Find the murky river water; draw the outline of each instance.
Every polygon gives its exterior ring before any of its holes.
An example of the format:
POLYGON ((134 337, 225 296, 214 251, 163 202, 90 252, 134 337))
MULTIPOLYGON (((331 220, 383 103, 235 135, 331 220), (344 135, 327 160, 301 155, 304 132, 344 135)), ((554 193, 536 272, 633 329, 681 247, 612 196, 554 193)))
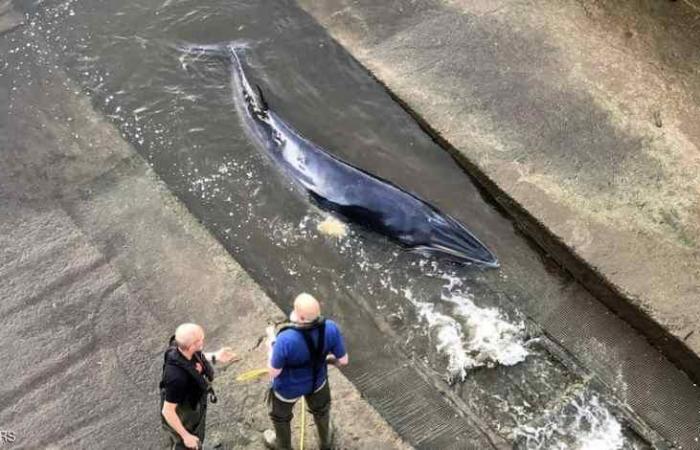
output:
POLYGON ((49 67, 65 70, 92 99, 94 106, 108 116, 178 197, 287 312, 294 294, 307 290, 323 300, 325 314, 341 322, 353 361, 345 373, 389 422, 412 444, 421 448, 485 448, 499 441, 521 448, 643 449, 658 439, 615 388, 599 380, 608 380, 553 338, 546 320, 567 302, 593 302, 584 291, 542 257, 483 196, 457 164, 439 148, 353 59, 326 35, 315 22, 291 2, 270 0, 224 1, 135 0, 128 2, 91 0, 44 3, 30 14, 26 28, 15 36, 6 63, 21 74, 23 58, 36 58, 49 67), (328 215, 303 198, 259 152, 244 131, 232 103, 227 60, 187 54, 177 49, 180 44, 227 42, 240 39, 251 45, 246 59, 249 76, 262 87, 271 106, 305 136, 341 158, 421 196, 463 222, 501 258, 502 270, 485 270, 442 263, 404 252, 383 238, 353 226, 340 238, 318 229, 328 215))

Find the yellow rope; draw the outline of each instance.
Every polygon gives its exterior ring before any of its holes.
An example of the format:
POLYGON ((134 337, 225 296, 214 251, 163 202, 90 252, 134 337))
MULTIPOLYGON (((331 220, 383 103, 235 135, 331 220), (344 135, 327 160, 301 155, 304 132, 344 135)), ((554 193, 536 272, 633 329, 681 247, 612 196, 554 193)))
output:
POLYGON ((305 399, 306 398, 302 397, 301 406, 301 422, 300 443, 300 450, 304 450, 304 446, 305 426, 305 399))
MULTIPOLYGON (((239 382, 251 381, 256 380, 264 375, 268 374, 268 368, 259 368, 250 370, 241 374, 236 377, 236 381, 239 382)), ((300 442, 300 450, 304 450, 305 432, 305 400, 302 396, 301 407, 301 419, 300 442)))
POLYGON ((683 2, 687 4, 690 7, 695 10, 696 13, 700 13, 700 8, 693 3, 692 3, 688 0, 683 0, 683 2))
POLYGON ((239 382, 251 381, 256 380, 264 375, 268 374, 268 368, 259 368, 257 369, 250 370, 241 374, 236 377, 236 381, 239 382))

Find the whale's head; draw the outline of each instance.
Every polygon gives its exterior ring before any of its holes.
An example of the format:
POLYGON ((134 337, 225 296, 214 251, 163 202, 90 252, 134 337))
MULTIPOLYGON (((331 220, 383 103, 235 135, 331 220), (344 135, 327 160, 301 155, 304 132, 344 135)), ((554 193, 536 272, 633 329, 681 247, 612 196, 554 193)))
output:
POLYGON ((471 263, 490 268, 496 268, 500 266, 499 262, 493 253, 459 222, 451 217, 441 214, 436 211, 428 218, 429 227, 423 235, 423 241, 412 249, 418 252, 424 254, 443 258, 462 263, 471 263))

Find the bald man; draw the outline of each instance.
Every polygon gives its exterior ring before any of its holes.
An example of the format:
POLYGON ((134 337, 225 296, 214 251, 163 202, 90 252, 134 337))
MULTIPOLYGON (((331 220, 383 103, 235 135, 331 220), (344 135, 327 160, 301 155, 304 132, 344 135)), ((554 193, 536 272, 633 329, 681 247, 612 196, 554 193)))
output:
POLYGON ((294 404, 303 396, 314 418, 318 433, 320 449, 331 449, 333 439, 330 418, 331 395, 327 375, 327 363, 342 366, 348 364, 348 357, 340 330, 334 321, 321 317, 319 302, 311 295, 304 293, 296 297, 293 311, 290 315, 290 323, 281 328, 270 348, 269 372, 273 382, 267 399, 269 414, 275 430, 265 430, 264 439, 267 448, 286 450, 291 449, 291 424, 294 404))
POLYGON ((207 402, 207 393, 215 403, 216 397, 210 385, 214 378, 214 365, 219 362, 225 363, 238 359, 229 347, 224 347, 213 353, 203 353, 205 335, 201 326, 190 323, 179 325, 170 341, 170 346, 165 353, 162 380, 160 384, 161 394, 163 427, 169 437, 172 449, 194 449, 203 448, 207 402))

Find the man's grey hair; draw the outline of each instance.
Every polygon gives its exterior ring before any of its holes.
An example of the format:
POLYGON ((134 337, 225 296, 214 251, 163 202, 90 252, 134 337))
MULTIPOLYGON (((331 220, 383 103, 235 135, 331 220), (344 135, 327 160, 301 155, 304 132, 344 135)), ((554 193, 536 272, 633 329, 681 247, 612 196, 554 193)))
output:
POLYGON ((203 331, 202 327, 196 324, 192 323, 183 323, 176 328, 175 335, 175 340, 179 348, 183 349, 187 348, 197 341, 202 334, 203 336, 203 331))
POLYGON ((294 311, 295 321, 302 323, 310 323, 317 319, 320 314, 320 305, 317 299, 310 294, 306 293, 301 293, 294 299, 294 311), (305 317, 303 321, 299 316, 301 312, 305 317))

